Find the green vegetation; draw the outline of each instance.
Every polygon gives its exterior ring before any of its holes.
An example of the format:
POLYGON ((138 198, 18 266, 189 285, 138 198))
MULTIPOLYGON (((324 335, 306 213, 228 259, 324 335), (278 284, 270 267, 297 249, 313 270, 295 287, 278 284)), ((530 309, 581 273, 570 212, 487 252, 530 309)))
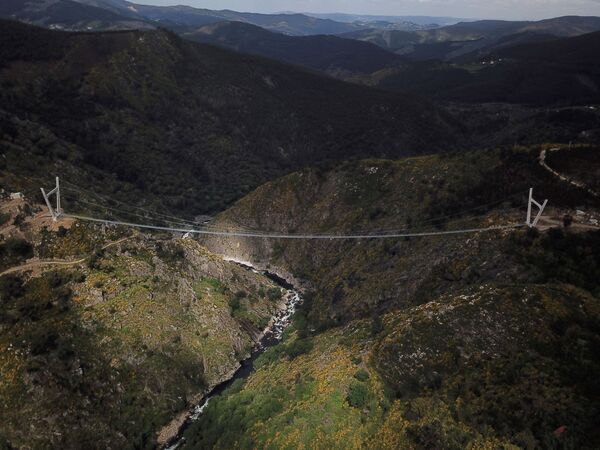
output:
MULTIPOLYGON (((482 58, 476 53, 463 55, 456 61, 431 61, 416 62, 395 70, 385 70, 366 78, 373 84, 386 89, 413 93, 448 101, 475 103, 516 103, 530 105, 550 105, 561 104, 584 105, 597 102, 599 97, 591 85, 580 77, 598 82, 597 62, 593 56, 600 46, 600 33, 596 32, 579 36, 520 45, 504 43, 500 49, 492 48, 491 53, 482 58), (460 59, 466 60, 467 64, 460 64, 460 59)), ((455 42, 444 42, 437 47, 443 52, 456 52, 455 42)))
POLYGON ((33 256, 33 246, 26 240, 18 238, 10 238, 0 244, 0 271, 23 262, 33 256))
POLYGON ((359 369, 354 375, 354 379, 355 378, 359 381, 364 382, 368 380, 369 379, 369 375, 367 371, 363 369, 359 369))
MULTIPOLYGON (((316 387, 305 401, 290 395, 276 398, 280 409, 259 421, 251 410, 236 410, 244 424, 244 434, 210 441, 217 449, 233 442, 247 446, 284 448, 292 443, 320 449, 335 447, 384 449, 411 448, 598 448, 594 419, 600 409, 597 395, 600 364, 598 333, 600 329, 598 233, 585 233, 574 227, 540 233, 524 230, 422 239, 324 243, 286 242, 285 258, 270 263, 304 278, 315 291, 308 293, 286 341, 257 359, 256 369, 240 390, 215 401, 223 424, 241 398, 267 399, 274 387, 295 387, 295 380, 313 379, 316 387), (294 358, 287 353, 307 336, 313 346, 294 358)), ((317 227, 334 232, 376 229, 452 229, 521 222, 527 180, 559 210, 582 206, 594 212, 599 204, 583 192, 566 186, 545 173, 536 162, 540 147, 405 159, 397 162, 370 160, 350 163, 328 170, 306 170, 264 186, 219 217, 216 223, 241 222, 244 226, 303 231, 317 227), (288 211, 293 210, 302 221, 291 221, 288 211), (253 211, 262 211, 255 220, 253 211)), ((212 419, 202 420, 189 433, 190 442, 203 442, 205 435, 215 436, 212 419)), ((242 244, 256 258, 268 260, 271 248, 242 244)), ((208 245, 228 245, 208 240, 208 245)))
POLYGON ((130 235, 131 230, 120 228, 109 228, 104 232, 100 232, 97 226, 86 223, 79 223, 78 226, 67 229, 61 226, 57 232, 53 232, 47 229, 43 229, 40 233, 41 242, 37 246, 36 251, 41 258, 56 259, 65 259, 71 257, 83 257, 91 255, 90 265, 93 266, 95 261, 102 257, 103 253, 101 247, 107 242, 113 242, 130 235))
POLYGON ((93 251, 124 235, 121 229, 108 229, 102 234, 99 227, 78 224, 68 230, 44 231, 35 248, 26 241, 2 243, 14 254, 22 248, 52 257, 57 255, 70 259, 94 252, 94 257, 82 268, 46 272, 36 277, 9 275, 0 278, 0 417, 2 436, 10 447, 85 447, 152 448, 156 445, 156 433, 202 391, 222 380, 248 353, 254 335, 261 330, 274 312, 274 306, 265 298, 251 302, 242 294, 247 287, 269 289, 274 286, 266 278, 217 259, 191 240, 167 241, 148 237, 132 237, 102 251, 93 251), (243 306, 232 315, 227 302, 230 297, 242 299, 243 306), (61 420, 48 426, 48 417, 60 416, 61 420), (22 433, 24 416, 28 433, 22 433), (31 403, 31 392, 35 392, 36 401, 31 403))
POLYGON ((399 57, 372 44, 350 39, 345 39, 335 36, 315 35, 298 37, 281 33, 273 33, 260 27, 236 21, 213 24, 201 28, 192 27, 179 33, 184 37, 199 42, 204 42, 226 47, 249 54, 259 55, 331 74, 370 73, 389 67, 398 66, 403 60, 399 57))
POLYGON ((524 235, 516 235, 513 243, 514 250, 531 269, 535 271, 534 276, 537 282, 547 283, 552 282, 568 283, 589 290, 595 297, 600 298, 600 232, 591 232, 578 234, 565 232, 559 229, 552 229, 546 234, 540 234, 533 230, 524 235))
POLYGON ((281 300, 283 294, 282 293, 281 289, 277 287, 272 287, 274 288, 270 288, 267 292, 267 296, 270 301, 275 302, 281 300))
MULTIPOLYGON (((63 179, 92 190, 101 186, 106 196, 135 205, 143 198, 149 208, 161 206, 181 217, 219 211, 264 182, 304 166, 368 155, 400 156, 419 152, 450 149, 460 138, 460 132, 450 118, 433 106, 408 96, 386 93, 325 78, 278 63, 186 41, 165 30, 109 33, 64 33, 45 30, 3 20, 0 25, 3 48, 0 57, 0 87, 0 128, 7 131, 0 137, 6 157, 6 170, 0 173, 0 182, 21 191, 47 182, 45 168, 61 163, 63 179), (27 71, 18 63, 26 60, 27 71)), ((98 203, 98 199, 64 187, 65 204, 71 211, 95 209, 82 201, 98 203)), ((139 217, 116 213, 122 218, 139 221, 139 217)), ((113 203, 103 205, 123 209, 122 205, 113 203)))
POLYGON ((239 310, 241 305, 240 302, 240 297, 239 299, 236 295, 228 300, 229 307, 230 307, 233 314, 234 314, 239 310))
POLYGON ((347 399, 348 403, 353 407, 360 409, 364 407, 367 401, 368 395, 368 390, 365 384, 359 382, 355 382, 350 384, 347 399))
POLYGON ((502 287, 484 286, 447 296, 425 307, 415 307, 386 315, 385 323, 391 333, 382 335, 374 345, 362 341, 369 335, 367 323, 354 323, 316 335, 313 350, 294 359, 282 358, 280 347, 270 348, 257 362, 257 371, 244 383, 212 400, 206 411, 185 435, 190 448, 252 448, 268 446, 281 447, 300 444, 314 448, 329 448, 343 436, 347 448, 536 448, 595 448, 594 420, 599 406, 597 398, 600 358, 596 351, 600 326, 600 310, 596 299, 567 285, 550 287, 502 287), (378 370, 356 369, 354 352, 367 351, 378 370), (563 435, 554 434, 561 425, 569 431, 563 435), (236 428, 226 426, 233 416, 236 428))
POLYGON ((289 344, 285 348, 285 353, 291 360, 297 357, 307 353, 311 351, 313 347, 313 342, 309 339, 298 339, 289 344))
POLYGON ((5 225, 11 218, 11 214, 9 213, 0 213, 0 226, 5 225))
MULTIPOLYGON (((510 150, 493 150, 403 159, 399 161, 373 160, 349 162, 330 169, 308 169, 263 186, 217 218, 216 223, 225 226, 238 223, 250 228, 286 230, 293 227, 296 232, 355 233, 367 230, 409 230, 413 232, 447 230, 523 223, 525 214, 517 209, 526 203, 528 189, 532 184, 543 197, 551 199, 553 207, 571 207, 582 205, 593 210, 599 201, 579 190, 559 182, 536 163, 541 147, 518 147, 510 150), (378 208, 386 212, 375 216, 370 213, 378 208), (300 220, 293 220, 288 216, 291 209, 300 220)), ((275 266, 280 266, 297 277, 308 281, 315 291, 314 299, 305 311, 313 329, 322 330, 360 317, 373 320, 373 334, 377 335, 384 328, 378 315, 388 310, 426 302, 450 288, 488 280, 513 281, 516 275, 505 260, 514 257, 514 249, 502 254, 498 262, 492 259, 505 240, 499 232, 470 236, 446 236, 442 238, 369 240, 357 242, 334 241, 325 243, 305 242, 286 242, 285 258, 270 261, 275 266), (439 255, 455 255, 450 260, 439 255)), ((269 245, 254 249, 252 243, 244 241, 243 248, 253 248, 243 257, 270 260, 272 253, 269 245)), ((207 245, 237 251, 236 243, 208 237, 207 245)))
MULTIPOLYGON (((266 180, 310 164, 318 165, 262 186, 212 222, 216 226, 296 232, 357 233, 372 230, 448 230, 522 223, 524 199, 531 184, 558 209, 597 208, 598 200, 558 181, 538 165, 539 146, 388 160, 338 161, 365 156, 396 156, 455 145, 462 134, 446 115, 422 101, 332 81, 272 62, 186 42, 166 31, 75 34, 54 33, 0 22, 0 34, 9 44, 0 51, 0 121, 3 149, 0 183, 8 189, 38 182, 50 166, 60 166, 67 178, 88 189, 101 185, 118 208, 121 200, 187 215, 220 210, 266 180)), ((202 244, 279 267, 311 288, 283 341, 255 360, 256 371, 211 401, 199 419, 186 432, 186 445, 194 448, 453 448, 598 448, 597 418, 600 407, 600 233, 581 233, 574 227, 540 233, 522 230, 385 240, 261 242, 209 237, 202 244)), ((0 243, 0 269, 34 256, 69 259, 91 256, 77 269, 0 277, 0 447, 52 447, 155 448, 156 432, 204 390, 221 382, 248 356, 254 339, 273 315, 284 292, 265 277, 214 257, 195 241, 156 234, 134 235, 112 246, 106 244, 127 236, 122 229, 81 224, 32 236, 23 210, 14 221, 27 240, 12 238, 0 243)), ((467 67, 450 69, 478 78, 490 72, 467 67)), ((76 209, 85 207, 68 188, 64 200, 76 209)), ((581 163, 568 165, 570 173, 584 173, 581 163)))
MULTIPOLYGON (((312 351, 293 359, 285 358, 267 365, 261 365, 243 386, 239 384, 212 400, 202 416, 186 433, 186 444, 191 448, 250 448, 265 447, 284 448, 302 445, 315 448, 328 448, 336 443, 347 442, 347 447, 353 447, 362 439, 371 436, 372 431, 369 427, 373 424, 370 416, 349 405, 346 399, 354 366, 350 359, 350 350, 338 345, 340 335, 319 336, 312 351), (365 418, 367 423, 363 425, 361 417, 365 418)), ((375 403, 372 414, 379 419, 380 413, 375 403)), ((263 356, 273 352, 278 346, 268 350, 263 356)), ((379 392, 379 387, 373 385, 374 392, 379 392)))
POLYGON ((599 157, 600 147, 584 147, 580 148, 574 147, 567 150, 566 148, 560 151, 552 152, 548 152, 546 161, 549 166, 568 177, 584 184, 597 192, 600 191, 600 165, 598 155, 599 157))

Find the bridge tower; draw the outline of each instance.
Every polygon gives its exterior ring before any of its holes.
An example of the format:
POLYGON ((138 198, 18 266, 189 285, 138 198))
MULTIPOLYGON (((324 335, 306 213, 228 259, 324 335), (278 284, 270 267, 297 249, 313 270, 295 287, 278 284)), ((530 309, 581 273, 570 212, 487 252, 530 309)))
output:
POLYGON ((44 188, 40 188, 45 201, 53 220, 55 223, 63 212, 61 207, 60 188, 60 184, 59 177, 56 177, 56 183, 55 188, 47 193, 45 192, 44 188), (56 195, 56 208, 54 209, 50 201, 50 197, 53 195, 56 195))

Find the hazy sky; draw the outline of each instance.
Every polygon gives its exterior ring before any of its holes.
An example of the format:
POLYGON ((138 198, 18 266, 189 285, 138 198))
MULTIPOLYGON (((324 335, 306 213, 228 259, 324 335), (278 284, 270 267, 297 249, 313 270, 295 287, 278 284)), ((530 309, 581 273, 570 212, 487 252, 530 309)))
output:
POLYGON ((132 0, 136 3, 163 5, 185 4, 193 6, 214 9, 232 9, 240 11, 265 12, 291 11, 304 12, 342 12, 364 14, 447 16, 471 18, 528 19, 537 19, 568 15, 600 15, 600 0, 132 0))

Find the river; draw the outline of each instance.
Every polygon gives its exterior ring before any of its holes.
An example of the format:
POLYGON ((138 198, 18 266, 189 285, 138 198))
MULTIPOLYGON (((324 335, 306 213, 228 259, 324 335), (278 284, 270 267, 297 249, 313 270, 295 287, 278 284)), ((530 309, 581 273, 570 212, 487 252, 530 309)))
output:
POLYGON ((280 277, 272 273, 258 270, 248 263, 234 260, 230 260, 249 270, 265 275, 281 287, 287 291, 285 296, 286 300, 285 307, 277 312, 273 318, 273 322, 271 327, 255 346, 250 356, 241 362, 241 365, 231 378, 215 386, 191 411, 187 419, 181 427, 176 437, 167 444, 166 450, 174 450, 186 443, 183 434, 188 427, 200 417, 212 398, 224 392, 235 380, 247 378, 254 371, 254 361, 265 351, 281 342, 285 330, 290 324, 297 307, 302 303, 302 297, 299 291, 292 285, 280 277))

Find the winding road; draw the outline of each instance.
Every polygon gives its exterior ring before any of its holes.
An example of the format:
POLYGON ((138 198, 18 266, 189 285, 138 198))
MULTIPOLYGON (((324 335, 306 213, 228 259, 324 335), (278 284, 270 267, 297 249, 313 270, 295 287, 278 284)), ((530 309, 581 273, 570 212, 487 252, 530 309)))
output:
POLYGON ((581 189, 585 190, 590 194, 600 199, 600 193, 599 193, 588 187, 585 183, 577 181, 571 178, 564 175, 553 169, 547 164, 546 159, 548 152, 555 152, 561 150, 559 147, 555 147, 548 150, 541 150, 539 157, 539 162, 542 167, 561 180, 581 189))

